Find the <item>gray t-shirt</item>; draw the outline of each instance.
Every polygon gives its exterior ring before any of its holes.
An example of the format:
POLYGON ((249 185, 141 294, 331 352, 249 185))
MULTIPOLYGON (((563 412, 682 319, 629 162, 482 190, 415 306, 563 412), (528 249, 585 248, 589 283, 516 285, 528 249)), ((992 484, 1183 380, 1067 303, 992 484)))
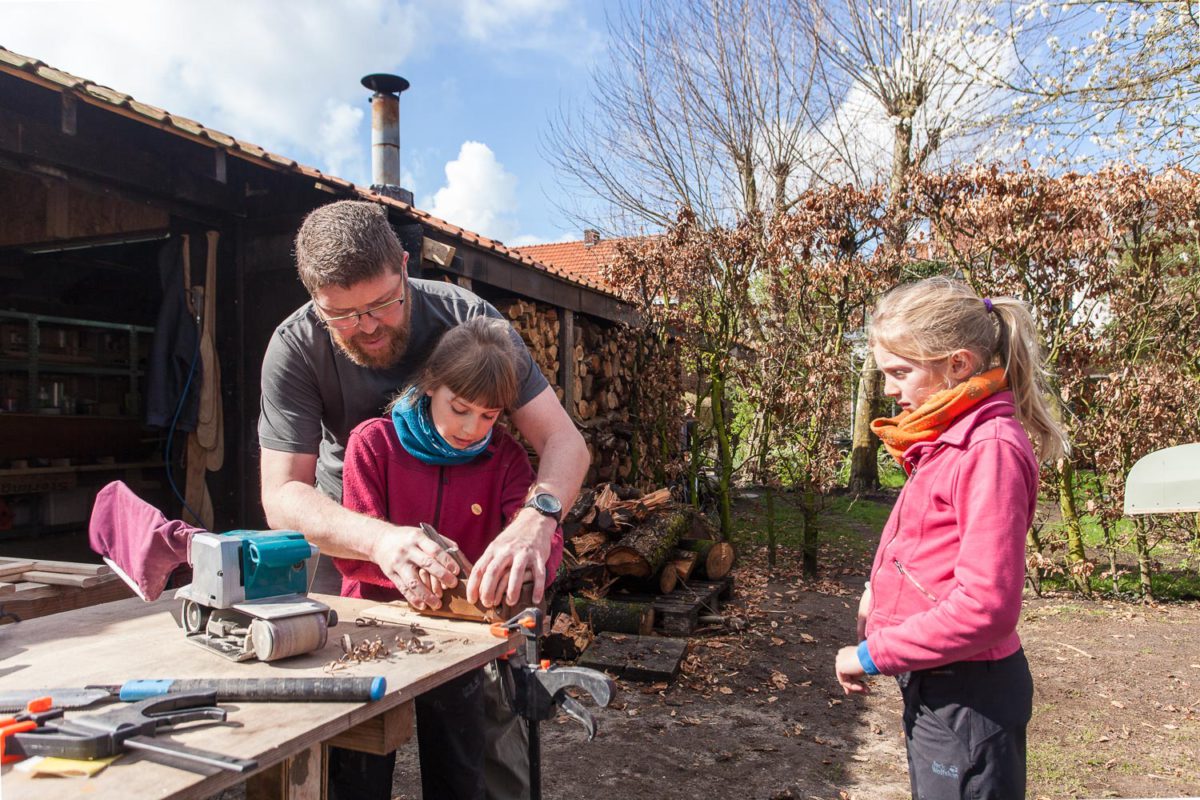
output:
MULTIPOLYGON (((494 307, 468 290, 449 283, 409 278, 408 302, 411 306, 410 335, 406 351, 397 365, 384 369, 362 367, 349 360, 333 342, 328 331, 321 326, 311 300, 277 326, 264 357, 261 384, 261 407, 258 428, 260 447, 269 450, 318 455, 317 488, 337 501, 341 501, 344 452, 349 434, 361 421, 381 415, 385 406, 397 391, 410 384, 446 329, 480 315, 502 318, 494 307)), ((549 386, 515 329, 511 333, 519 352, 517 408, 524 405, 549 386)))

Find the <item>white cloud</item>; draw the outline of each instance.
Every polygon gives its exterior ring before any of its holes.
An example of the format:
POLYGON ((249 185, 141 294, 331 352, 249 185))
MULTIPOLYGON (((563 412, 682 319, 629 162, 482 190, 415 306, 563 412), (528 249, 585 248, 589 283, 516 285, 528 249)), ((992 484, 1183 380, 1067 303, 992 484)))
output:
POLYGON ((603 51, 604 39, 599 33, 590 29, 579 6, 566 0, 458 0, 463 29, 469 38, 486 43, 488 47, 498 51, 529 50, 552 52, 563 58, 579 63, 586 63, 603 51))
POLYGON ((467 141, 462 146, 456 159, 445 165, 446 184, 423 204, 431 213, 456 225, 492 238, 507 241, 515 235, 517 230, 516 197, 517 178, 506 170, 487 145, 479 142, 467 141))
POLYGON ((4 46, 230 134, 360 182, 369 182, 369 140, 361 125, 370 94, 358 83, 363 74, 392 70, 414 53, 430 25, 425 3, 401 3, 394 0, 347 0, 333 4, 320 0, 292 0, 288 3, 249 3, 236 0, 114 0, 110 2, 4 2, 4 46))

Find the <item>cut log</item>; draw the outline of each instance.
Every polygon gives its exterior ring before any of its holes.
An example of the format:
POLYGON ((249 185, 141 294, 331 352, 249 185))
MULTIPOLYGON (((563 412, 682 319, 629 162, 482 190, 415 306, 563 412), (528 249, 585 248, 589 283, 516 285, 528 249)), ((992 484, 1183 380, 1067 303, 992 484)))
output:
POLYGON ((725 577, 731 571, 735 558, 735 552, 733 546, 727 542, 717 542, 709 540, 699 540, 688 539, 679 541, 679 548, 683 550, 696 553, 698 557, 696 571, 701 573, 701 577, 705 577, 711 580, 718 580, 725 577))
POLYGON ((600 555, 608 541, 607 537, 603 532, 595 531, 574 536, 570 541, 576 557, 582 559, 600 555))
POLYGON ((572 614, 581 621, 589 623, 595 632, 606 631, 639 635, 649 635, 654 627, 654 612, 651 602, 622 602, 606 599, 598 599, 594 600, 572 595, 564 595, 555 599, 552 610, 557 613, 572 614))
POLYGON ((665 562, 689 524, 686 516, 679 514, 659 516, 644 525, 628 532, 606 552, 605 564, 614 575, 647 578, 657 573, 665 562))
POLYGON ((669 562, 674 566, 677 576, 681 580, 686 581, 690 579, 698 559, 698 554, 694 552, 676 549, 669 556, 669 562))
POLYGON ((678 574, 672 561, 667 561, 659 574, 659 581, 658 585, 659 591, 663 594, 668 594, 675 590, 678 582, 678 574))

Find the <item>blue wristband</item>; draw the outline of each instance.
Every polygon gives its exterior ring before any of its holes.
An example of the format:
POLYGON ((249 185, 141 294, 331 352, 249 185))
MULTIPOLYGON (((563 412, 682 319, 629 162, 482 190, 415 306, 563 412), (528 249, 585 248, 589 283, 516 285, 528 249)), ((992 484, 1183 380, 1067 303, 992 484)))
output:
POLYGON ((866 640, 864 640, 858 645, 857 652, 857 656, 864 671, 868 675, 879 675, 880 671, 871 657, 866 640))

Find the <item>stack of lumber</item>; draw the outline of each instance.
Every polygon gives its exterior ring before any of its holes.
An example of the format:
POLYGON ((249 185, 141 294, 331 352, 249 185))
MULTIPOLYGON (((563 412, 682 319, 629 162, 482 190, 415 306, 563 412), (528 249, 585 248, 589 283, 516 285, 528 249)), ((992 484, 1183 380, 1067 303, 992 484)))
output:
POLYGON ((733 584, 730 575, 735 553, 729 542, 718 541, 706 519, 691 508, 678 506, 666 488, 642 495, 635 489, 607 484, 584 492, 564 520, 565 551, 563 563, 556 578, 551 613, 569 615, 575 622, 587 624, 592 630, 647 635, 656 629, 674 633, 691 633, 702 615, 713 612, 721 596, 728 596, 733 584))
POLYGON ((6 624, 15 621, 38 617, 134 596, 133 592, 105 565, 32 559, 0 558, 0 606, 6 615, 0 622, 6 624))

